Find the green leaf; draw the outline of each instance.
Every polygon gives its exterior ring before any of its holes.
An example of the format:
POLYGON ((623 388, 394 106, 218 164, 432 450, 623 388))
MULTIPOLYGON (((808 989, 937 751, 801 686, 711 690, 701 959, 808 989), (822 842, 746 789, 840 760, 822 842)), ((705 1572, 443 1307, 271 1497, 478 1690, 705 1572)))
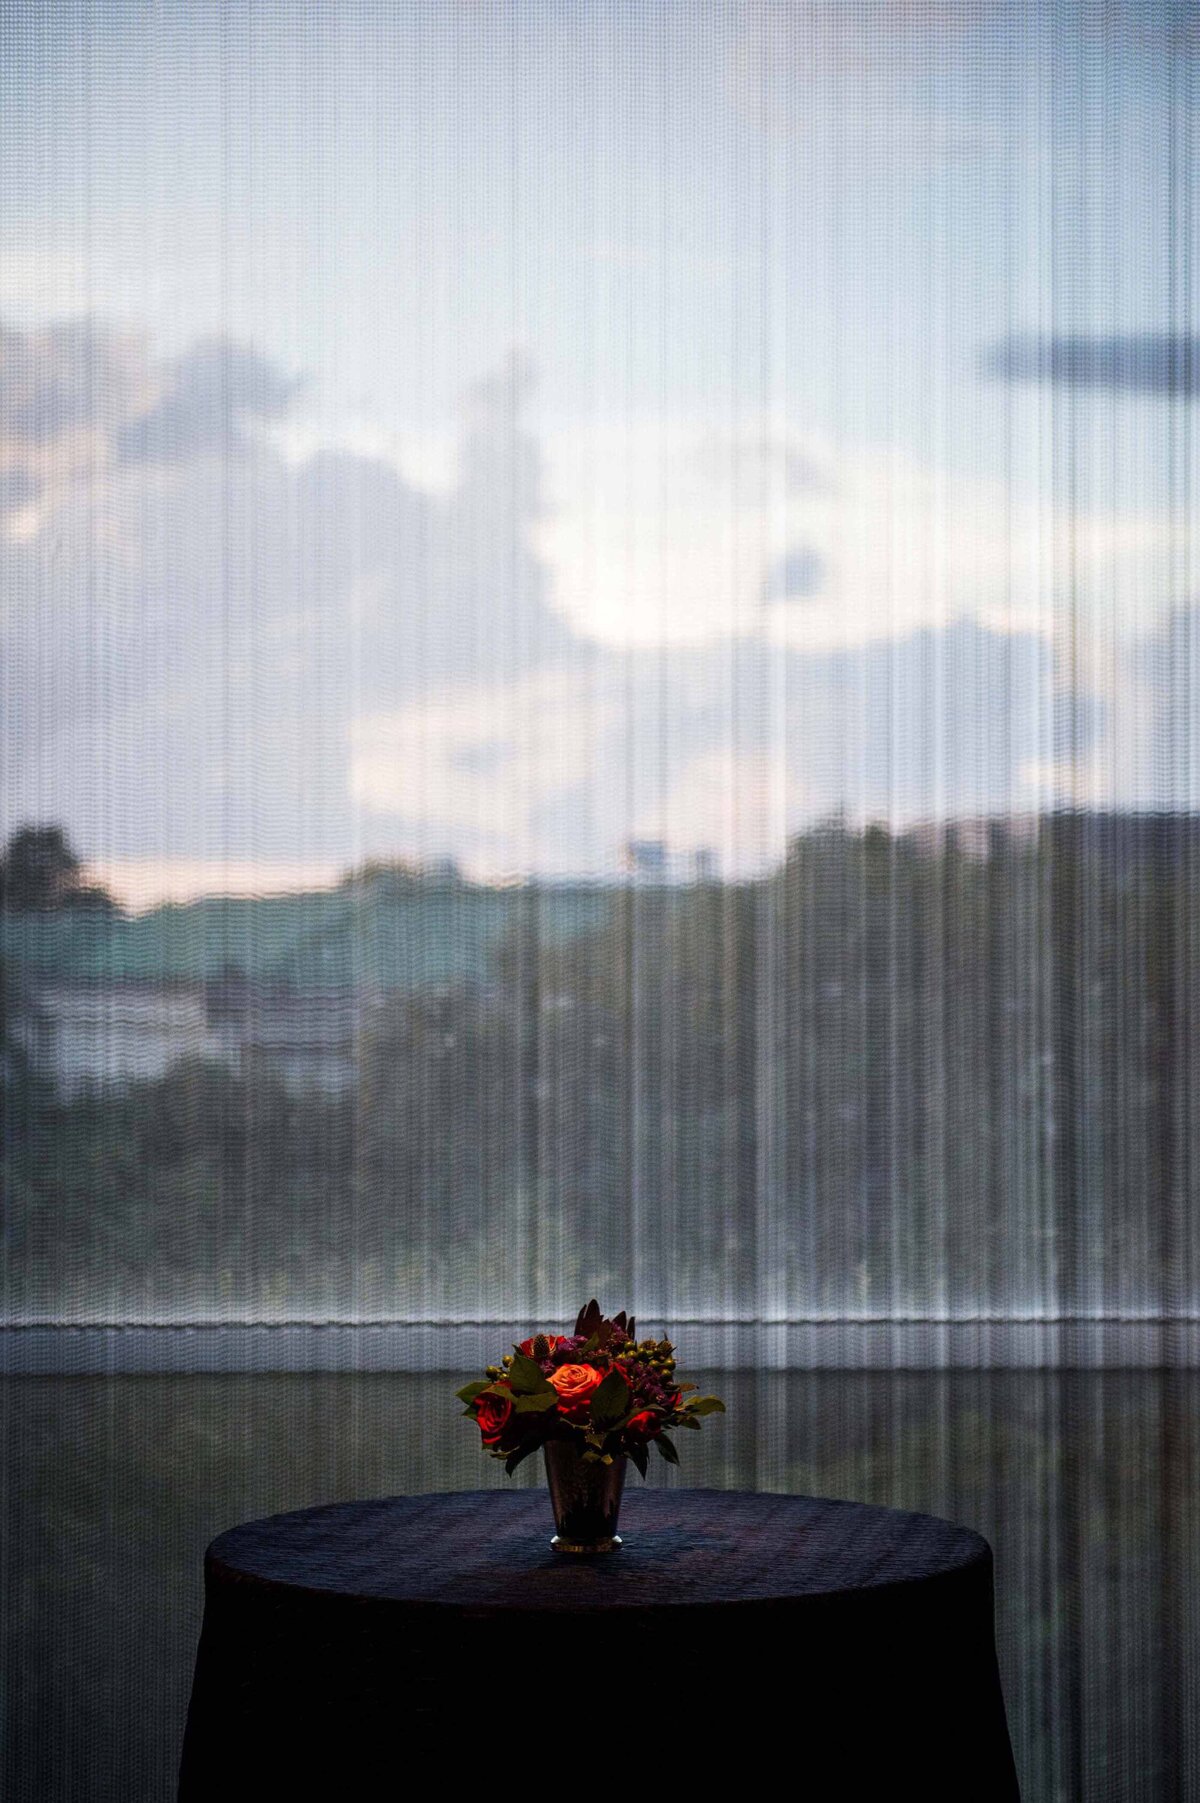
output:
POLYGON ((700 1420, 691 1415, 686 1415, 672 1424, 676 1429, 681 1428, 702 1431, 700 1420))
POLYGON ((672 1441, 661 1433, 653 1442, 661 1456, 670 1464, 679 1465, 679 1458, 678 1453, 672 1441))
POLYGON ((523 1443, 507 1456, 505 1463, 505 1473, 511 1476, 523 1460, 539 1449, 543 1443, 541 1439, 533 1439, 523 1443))
POLYGON ((599 1334, 592 1334, 585 1344, 572 1355, 571 1362, 580 1363, 586 1362, 590 1356, 599 1350, 599 1334))
POLYGON ((594 1392, 590 1401, 590 1415, 595 1428, 603 1431, 613 1426, 629 1413, 630 1391, 628 1384, 618 1371, 613 1369, 594 1392))
POLYGON ((519 1414, 534 1412, 543 1412, 553 1409, 557 1402, 557 1396, 552 1387, 548 1386, 546 1391, 533 1394, 518 1395, 514 1403, 514 1411, 519 1414))
POLYGON ((684 1410, 696 1416, 705 1416, 716 1412, 725 1413, 725 1404, 718 1398, 714 1396, 690 1397, 683 1405, 684 1410))
POLYGON ((480 1395, 490 1387, 486 1379, 469 1383, 455 1393, 458 1399, 469 1405, 480 1395))
POLYGON ((632 1460, 643 1478, 647 1477, 648 1465, 647 1448, 643 1445, 629 1445, 628 1450, 628 1455, 632 1460))
POLYGON ((553 1395, 553 1390, 534 1360, 524 1355, 516 1355, 508 1370, 507 1379, 513 1393, 518 1396, 540 1394, 548 1391, 553 1395))

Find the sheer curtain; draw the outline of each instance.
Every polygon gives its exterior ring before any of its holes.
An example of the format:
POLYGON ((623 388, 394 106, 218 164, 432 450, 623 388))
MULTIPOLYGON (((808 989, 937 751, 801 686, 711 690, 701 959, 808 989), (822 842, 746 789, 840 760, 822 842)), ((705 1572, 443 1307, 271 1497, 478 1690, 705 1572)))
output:
POLYGON ((595 1288, 670 1318, 766 1321, 1192 1317, 1196 1309, 1197 801, 1191 519, 1193 26, 1170 7, 767 5, 563 9, 553 5, 18 10, 9 20, 3 455, 7 1312, 13 1320, 558 1319, 595 1288))
MULTIPOLYGON (((818 0, 134 5, 8 6, 0 23, 0 966, 3 982, 3 1354, 10 1372, 466 1366, 508 1326, 564 1322, 589 1295, 680 1331, 701 1361, 736 1367, 748 1440, 712 1481, 816 1483, 994 1518, 992 1427, 1022 1393, 888 1389, 894 1371, 1042 1367, 1026 1448, 1073 1415, 1054 1365, 1179 1368, 1166 1399, 1090 1403, 1136 1470, 1161 1462, 1172 1547, 1191 1543, 1179 1478, 1196 1454, 1178 1411, 1200 1335, 1200 761, 1195 550, 1195 158, 1200 41, 1194 10, 1167 0, 818 0), (877 1373, 835 1405, 807 1383, 854 1366, 877 1373)), ((1129 1684, 1064 1653, 1050 1729, 1015 1626, 1006 1651, 1020 1755, 1048 1797, 1089 1769, 1088 1721, 1129 1684)), ((385 1481, 361 1437, 383 1404, 354 1389, 344 1418, 315 1382, 288 1391, 287 1420, 341 1448, 302 1493, 228 1479, 225 1513, 385 1481)), ((1078 1580, 1079 1472, 1032 1463, 1048 1526, 1021 1555, 1029 1584, 1078 1580)), ((1128 1742, 1196 1777, 1170 1680, 1128 1742)), ((248 1374, 236 1409, 197 1403, 200 1441, 227 1449, 274 1407, 248 1374)), ((456 1443, 435 1452, 411 1442, 386 1482, 481 1482, 456 1443)), ((120 1386, 104 1392, 132 1445, 150 1432, 120 1386)), ((170 1529, 181 1571, 203 1524, 170 1529)))

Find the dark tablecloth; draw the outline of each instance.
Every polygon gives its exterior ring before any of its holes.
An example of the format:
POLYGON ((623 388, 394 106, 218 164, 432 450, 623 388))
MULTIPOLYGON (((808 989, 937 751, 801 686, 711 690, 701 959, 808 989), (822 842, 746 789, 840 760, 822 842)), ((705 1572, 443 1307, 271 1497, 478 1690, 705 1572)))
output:
POLYGON ((622 1550, 584 1560, 551 1553, 549 1498, 537 1490, 401 1497, 308 1510, 238 1527, 216 1539, 206 1555, 206 1606, 183 1752, 180 1798, 403 1795, 432 1757, 437 1784, 534 1784, 568 1792, 603 1781, 649 1783, 663 1796, 678 1782, 724 1787, 738 1771, 799 1797, 1015 1798, 1018 1794, 994 1652, 991 1549, 976 1533, 927 1516, 796 1496, 630 1488, 621 1511, 622 1550))

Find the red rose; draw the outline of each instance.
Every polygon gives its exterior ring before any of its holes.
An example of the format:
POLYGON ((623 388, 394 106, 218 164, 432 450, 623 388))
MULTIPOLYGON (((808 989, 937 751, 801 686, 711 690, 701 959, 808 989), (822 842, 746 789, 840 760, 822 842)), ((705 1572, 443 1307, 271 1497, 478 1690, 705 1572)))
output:
POLYGON ((631 1417, 626 1425, 626 1431, 633 1438, 639 1440, 647 1440, 657 1436, 662 1427, 662 1418, 657 1412, 650 1410, 642 1410, 631 1417))
POLYGON ((603 1374, 591 1365, 568 1363, 560 1366, 550 1373, 548 1380, 559 1395, 558 1409, 560 1413, 574 1416, 586 1413, 587 1405, 591 1395, 603 1380, 603 1374))
POLYGON ((475 1400, 475 1413, 484 1443, 491 1445, 497 1443, 512 1413, 513 1405, 510 1397, 502 1394, 484 1392, 475 1400))

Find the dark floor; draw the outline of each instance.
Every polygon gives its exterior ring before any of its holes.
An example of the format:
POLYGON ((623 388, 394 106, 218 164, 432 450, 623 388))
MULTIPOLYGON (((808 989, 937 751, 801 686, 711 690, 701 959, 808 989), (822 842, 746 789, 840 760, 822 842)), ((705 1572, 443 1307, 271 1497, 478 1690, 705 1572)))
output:
MULTIPOLYGON (((929 1510, 980 1528, 996 1548, 1001 1669, 1025 1803, 1065 1799, 1200 1799, 1200 1372, 811 1373, 742 1371, 711 1378, 731 1409, 688 1443, 681 1473, 654 1472, 655 1480, 841 1495, 929 1510)), ((325 1374, 0 1379, 0 1419, 4 1449, 0 1597, 4 1646, 0 1701, 0 1796, 35 1802, 170 1798, 200 1615, 202 1549, 218 1530, 244 1518, 355 1495, 540 1481, 536 1469, 506 1481, 455 1414, 456 1375, 325 1374)))

